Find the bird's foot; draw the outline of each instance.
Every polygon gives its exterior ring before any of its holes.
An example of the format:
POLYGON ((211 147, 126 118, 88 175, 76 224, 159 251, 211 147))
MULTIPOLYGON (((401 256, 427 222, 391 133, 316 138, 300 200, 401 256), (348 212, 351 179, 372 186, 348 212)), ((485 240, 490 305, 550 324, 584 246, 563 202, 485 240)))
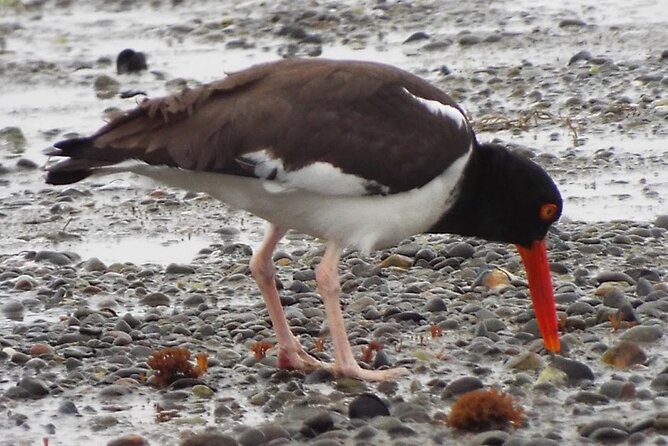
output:
POLYGON ((277 366, 283 369, 302 370, 308 372, 319 368, 329 369, 328 365, 320 361, 309 354, 299 345, 297 347, 285 348, 279 348, 277 366))
POLYGON ((397 379, 409 373, 408 369, 402 367, 380 370, 369 370, 361 368, 358 364, 347 366, 343 366, 343 367, 335 365, 331 367, 330 371, 336 375, 336 376, 357 379, 364 381, 389 381, 397 379))

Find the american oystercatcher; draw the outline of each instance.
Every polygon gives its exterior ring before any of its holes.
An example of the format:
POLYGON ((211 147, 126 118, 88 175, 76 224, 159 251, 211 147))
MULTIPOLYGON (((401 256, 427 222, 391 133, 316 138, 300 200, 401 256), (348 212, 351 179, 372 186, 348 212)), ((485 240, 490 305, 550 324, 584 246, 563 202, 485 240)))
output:
POLYGON ((405 373, 406 369, 366 370, 357 364, 346 334, 339 298, 338 264, 343 247, 352 247, 365 251, 392 246, 409 236, 420 233, 453 233, 515 244, 524 263, 536 317, 547 351, 559 351, 556 312, 545 244, 546 231, 561 214, 562 200, 555 184, 539 165, 499 145, 479 143, 463 111, 447 94, 418 77, 392 66, 368 62, 295 59, 257 65, 206 85, 166 97, 147 100, 108 123, 91 136, 60 141, 46 154, 66 158, 47 168, 46 182, 55 185, 71 184, 92 175, 132 172, 175 187, 206 193, 234 207, 244 209, 270 222, 264 240, 250 259, 250 269, 260 289, 276 332, 280 367, 300 369, 326 367, 336 374, 366 380, 389 380, 405 373), (334 351, 334 365, 325 365, 304 350, 286 322, 274 279, 273 250, 289 228, 326 240, 328 246, 316 271, 316 281, 324 303, 334 351))

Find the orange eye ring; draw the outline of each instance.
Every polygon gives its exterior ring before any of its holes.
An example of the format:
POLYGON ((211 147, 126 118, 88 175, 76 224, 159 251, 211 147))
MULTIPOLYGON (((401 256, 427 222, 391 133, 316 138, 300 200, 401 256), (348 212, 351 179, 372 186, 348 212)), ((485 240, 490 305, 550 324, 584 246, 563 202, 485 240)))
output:
POLYGON ((558 210, 558 206, 553 203, 549 203, 541 206, 540 211, 540 219, 544 221, 552 221, 556 215, 558 210))

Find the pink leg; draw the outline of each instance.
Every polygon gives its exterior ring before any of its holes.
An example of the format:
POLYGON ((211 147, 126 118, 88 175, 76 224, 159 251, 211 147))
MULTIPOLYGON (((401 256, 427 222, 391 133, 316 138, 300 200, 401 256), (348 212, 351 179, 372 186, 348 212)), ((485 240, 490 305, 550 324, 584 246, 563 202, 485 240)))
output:
POLYGON ((285 317, 275 282, 275 269, 272 259, 273 252, 278 242, 284 235, 286 231, 270 224, 263 241, 258 249, 253 255, 250 261, 249 266, 252 274, 257 283, 262 295, 275 331, 279 348, 278 361, 278 366, 282 368, 307 370, 324 367, 324 364, 305 352, 297 339, 292 333, 285 317))
POLYGON ((341 250, 336 244, 330 244, 327 248, 321 262, 318 266, 316 272, 317 285, 324 303, 333 344, 335 359, 335 363, 333 367, 333 372, 339 375, 364 380, 384 381, 394 379, 409 372, 404 368, 399 368, 383 370, 366 370, 361 368, 355 360, 346 332, 339 299, 340 291, 338 268, 341 250))

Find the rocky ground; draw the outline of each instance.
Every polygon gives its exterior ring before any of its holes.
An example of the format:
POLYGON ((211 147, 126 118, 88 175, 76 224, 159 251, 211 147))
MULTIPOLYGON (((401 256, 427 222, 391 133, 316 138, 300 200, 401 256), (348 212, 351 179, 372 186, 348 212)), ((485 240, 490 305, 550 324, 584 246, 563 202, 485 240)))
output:
MULTIPOLYGON (((668 311, 668 153, 666 149, 668 34, 663 6, 643 1, 604 1, 583 6, 578 2, 465 2, 215 2, 211 1, 93 2, 0 0, 0 309, 0 445, 122 445, 436 444, 545 445, 589 443, 668 444, 668 354, 662 342, 668 311), (412 374, 394 383, 371 384, 276 369, 273 349, 259 359, 250 351, 258 342, 274 340, 268 318, 248 271, 248 260, 261 235, 263 222, 201 196, 152 186, 131 177, 105 182, 93 179, 66 189, 42 185, 40 150, 64 135, 97 129, 104 112, 131 107, 140 92, 153 96, 220 77, 223 72, 282 56, 367 58, 397 64, 442 86, 466 107, 482 139, 498 139, 533 157, 553 174, 565 195, 565 215, 548 237, 563 338, 561 356, 546 355, 537 334, 520 259, 512 247, 452 236, 419 235, 392 249, 367 256, 347 251, 340 267, 348 332, 361 361, 371 341, 384 347, 369 360, 368 367, 407 366, 412 374), (524 412, 521 426, 486 426, 474 433, 449 427, 444 421, 460 394, 479 387, 500 389, 511 395, 524 412), (167 346, 208 354, 208 373, 167 388, 153 387, 148 355, 167 346), (136 74, 116 74, 115 55, 126 46, 147 52, 149 70, 136 74)), ((283 302, 293 330, 313 355, 332 359, 322 304, 315 290, 313 269, 322 253, 321 244, 305 235, 290 233, 276 254, 283 302)))

